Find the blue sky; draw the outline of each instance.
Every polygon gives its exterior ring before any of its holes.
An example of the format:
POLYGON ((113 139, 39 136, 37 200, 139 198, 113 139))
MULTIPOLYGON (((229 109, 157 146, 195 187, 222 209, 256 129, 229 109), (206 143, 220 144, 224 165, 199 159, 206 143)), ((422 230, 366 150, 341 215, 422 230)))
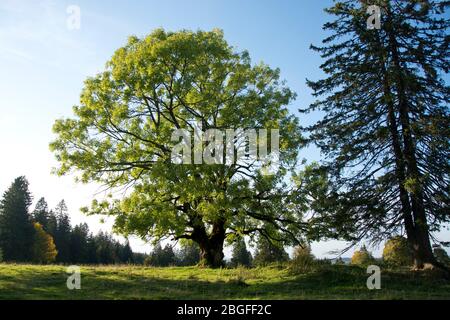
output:
MULTIPOLYGON (((97 217, 84 217, 77 209, 88 204, 99 190, 96 185, 76 185, 71 177, 60 178, 49 174, 56 164, 47 144, 54 138, 50 130, 56 118, 71 116, 73 105, 77 104, 83 81, 101 70, 114 51, 125 43, 129 35, 143 36, 160 26, 168 30, 190 29, 210 30, 214 28, 223 28, 227 41, 238 50, 248 49, 254 62, 263 61, 271 66, 280 68, 282 77, 298 95, 297 101, 290 107, 293 113, 312 102, 311 92, 305 85, 305 78, 316 79, 320 77, 320 57, 308 49, 311 43, 318 44, 325 35, 322 30, 322 24, 328 19, 322 10, 331 4, 332 0, 298 1, 233 1, 196 0, 192 1, 170 0, 166 1, 56 0, 0 0, 0 143, 2 150, 0 161, 0 192, 4 191, 15 177, 22 175, 28 176, 35 199, 45 196, 52 207, 63 197, 67 201, 73 223, 88 222, 92 230, 110 230, 111 220, 102 225, 97 217), (69 30, 66 24, 69 15, 66 11, 70 5, 77 5, 81 11, 81 29, 69 30)), ((316 256, 323 256, 329 251, 344 247, 342 243, 334 241, 313 245, 316 256)), ((134 239, 132 243, 134 250, 148 251, 150 247, 134 239)), ((303 151, 302 156, 310 160, 318 158, 317 152, 303 151)), ((311 123, 315 117, 300 118, 302 124, 311 123)))

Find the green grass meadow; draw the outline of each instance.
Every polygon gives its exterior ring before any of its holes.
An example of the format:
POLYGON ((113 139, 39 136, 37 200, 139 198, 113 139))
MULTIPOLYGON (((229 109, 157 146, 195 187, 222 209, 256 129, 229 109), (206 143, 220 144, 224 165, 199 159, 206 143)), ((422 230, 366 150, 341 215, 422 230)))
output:
POLYGON ((286 266, 278 265, 248 269, 244 268, 230 269, 207 269, 196 267, 178 267, 160 268, 137 266, 81 266, 81 290, 68 290, 66 284, 67 276, 66 267, 51 265, 46 266, 9 264, 0 264, 0 299, 87 299, 91 300, 132 299, 286 299, 290 300, 305 299, 450 299, 450 283, 428 272, 412 272, 408 270, 382 271, 381 290, 368 290, 366 285, 367 277, 366 270, 359 267, 343 265, 335 265, 305 274, 293 275, 286 266))

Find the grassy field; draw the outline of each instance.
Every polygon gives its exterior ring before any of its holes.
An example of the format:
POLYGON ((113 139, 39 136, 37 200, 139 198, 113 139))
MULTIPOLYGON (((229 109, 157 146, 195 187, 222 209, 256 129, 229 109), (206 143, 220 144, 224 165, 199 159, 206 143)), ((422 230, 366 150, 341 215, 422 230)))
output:
POLYGON ((319 271, 301 275, 293 275, 285 267, 277 266, 249 269, 242 268, 234 269, 205 269, 194 267, 157 268, 137 266, 83 266, 81 270, 81 290, 68 290, 66 286, 66 266, 45 266, 0 264, 0 299, 450 299, 450 283, 426 273, 415 273, 408 271, 382 271, 381 290, 368 290, 366 286, 367 275, 364 269, 350 266, 330 266, 319 271))

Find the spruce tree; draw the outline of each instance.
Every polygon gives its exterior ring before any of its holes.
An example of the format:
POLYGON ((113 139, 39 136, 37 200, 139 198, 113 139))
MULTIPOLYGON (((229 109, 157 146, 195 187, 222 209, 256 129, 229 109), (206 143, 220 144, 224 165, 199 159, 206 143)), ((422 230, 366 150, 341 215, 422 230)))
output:
POLYGON ((186 241, 181 243, 181 247, 178 253, 178 264, 182 266, 192 266, 197 265, 200 261, 200 250, 199 245, 192 241, 186 241))
POLYGON ((81 223, 83 224, 76 225, 73 229, 70 235, 70 259, 72 263, 86 263, 90 262, 89 259, 89 254, 88 252, 89 248, 88 244, 89 238, 89 226, 85 223, 81 223))
MULTIPOLYGON (((438 264, 433 255, 429 234, 438 231, 443 224, 450 221, 449 197, 450 145, 449 89, 441 77, 449 70, 448 50, 449 42, 448 31, 449 21, 444 18, 445 1, 417 1, 381 0, 371 1, 370 5, 378 5, 381 11, 381 29, 371 29, 367 27, 368 1, 337 1, 334 6, 325 11, 337 18, 333 21, 325 24, 324 28, 332 33, 323 43, 322 47, 311 46, 326 60, 321 67, 326 76, 323 80, 307 82, 319 100, 303 111, 307 112, 319 110, 324 113, 324 118, 305 130, 326 157, 321 167, 310 172, 328 179, 327 192, 316 192, 313 205, 317 209, 314 220, 319 231, 327 230, 322 236, 334 235, 357 243, 366 237, 377 244, 397 233, 405 233, 414 255, 415 268, 438 264)), ((303 178, 317 184, 320 179, 303 178)))
POLYGON ((36 222, 40 224, 46 232, 48 232, 49 222, 49 215, 50 215, 47 201, 43 197, 38 200, 38 201, 32 214, 34 222, 36 222))
POLYGON ((133 263, 133 252, 130 245, 128 238, 123 246, 122 244, 121 256, 120 257, 122 263, 133 263))
POLYGON ((243 266, 250 267, 252 263, 252 257, 251 253, 247 250, 246 244, 244 239, 239 239, 241 240, 236 241, 233 248, 232 256, 231 261, 231 265, 235 267, 239 266, 243 266))
POLYGON ((262 236, 259 236, 256 249, 255 255, 253 261, 255 265, 265 265, 276 262, 284 262, 289 260, 289 256, 282 246, 275 242, 272 242, 268 239, 262 236))
POLYGON ((57 261, 59 262, 66 263, 70 262, 70 248, 71 228, 70 219, 68 213, 68 209, 66 205, 64 199, 58 203, 55 209, 55 214, 57 223, 54 238, 56 246, 58 250, 57 261))
POLYGON ((3 259, 6 261, 12 261, 23 262, 30 261, 32 254, 31 249, 34 232, 33 227, 28 209, 32 202, 32 197, 29 188, 29 184, 26 178, 22 176, 15 179, 15 180, 9 188, 4 194, 0 204, 0 246, 3 252, 3 259))

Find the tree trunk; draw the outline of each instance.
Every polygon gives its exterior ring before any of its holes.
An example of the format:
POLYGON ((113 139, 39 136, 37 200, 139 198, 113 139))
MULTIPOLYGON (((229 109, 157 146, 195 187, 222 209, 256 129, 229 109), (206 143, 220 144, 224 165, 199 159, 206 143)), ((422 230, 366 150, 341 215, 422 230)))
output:
POLYGON ((223 260, 224 256, 223 251, 223 240, 222 243, 210 241, 200 244, 201 254, 200 253, 201 263, 202 266, 214 268, 219 268, 223 266, 223 260))
POLYGON ((437 262, 435 258, 430 244, 428 232, 424 233, 416 228, 416 234, 413 245, 414 267, 416 269, 424 269, 430 267, 436 267, 440 268, 441 267, 437 262))
POLYGON ((436 260, 433 253, 430 241, 427 219, 423 199, 423 191, 421 183, 421 175, 417 164, 415 143, 412 134, 412 130, 410 122, 410 112, 407 97, 406 86, 403 74, 402 66, 400 60, 397 41, 393 30, 389 30, 389 49, 392 56, 392 60, 395 71, 395 84, 398 95, 398 109, 403 141, 403 154, 406 165, 406 181, 410 180, 413 186, 413 190, 407 190, 408 192, 413 219, 413 231, 408 232, 408 223, 405 223, 408 239, 414 255, 414 267, 417 269, 422 269, 429 266, 443 268, 436 260))
POLYGON ((212 231, 210 235, 208 235, 204 226, 200 227, 194 229, 192 236, 192 240, 198 243, 201 251, 200 256, 201 260, 200 262, 202 266, 214 268, 219 268, 223 266, 223 257, 224 259, 223 249, 225 237, 225 223, 222 219, 214 224, 212 231))
POLYGON ((398 125, 394 109, 393 98, 391 92, 391 88, 387 74, 387 70, 383 70, 385 76, 383 80, 384 96, 388 111, 388 121, 392 142, 392 147, 394 152, 396 177, 399 189, 399 195, 401 204, 401 208, 403 220, 407 237, 410 243, 411 250, 413 250, 412 240, 415 239, 414 223, 412 217, 412 211, 409 196, 407 190, 405 189, 406 173, 405 161, 403 156, 398 129, 398 125))

